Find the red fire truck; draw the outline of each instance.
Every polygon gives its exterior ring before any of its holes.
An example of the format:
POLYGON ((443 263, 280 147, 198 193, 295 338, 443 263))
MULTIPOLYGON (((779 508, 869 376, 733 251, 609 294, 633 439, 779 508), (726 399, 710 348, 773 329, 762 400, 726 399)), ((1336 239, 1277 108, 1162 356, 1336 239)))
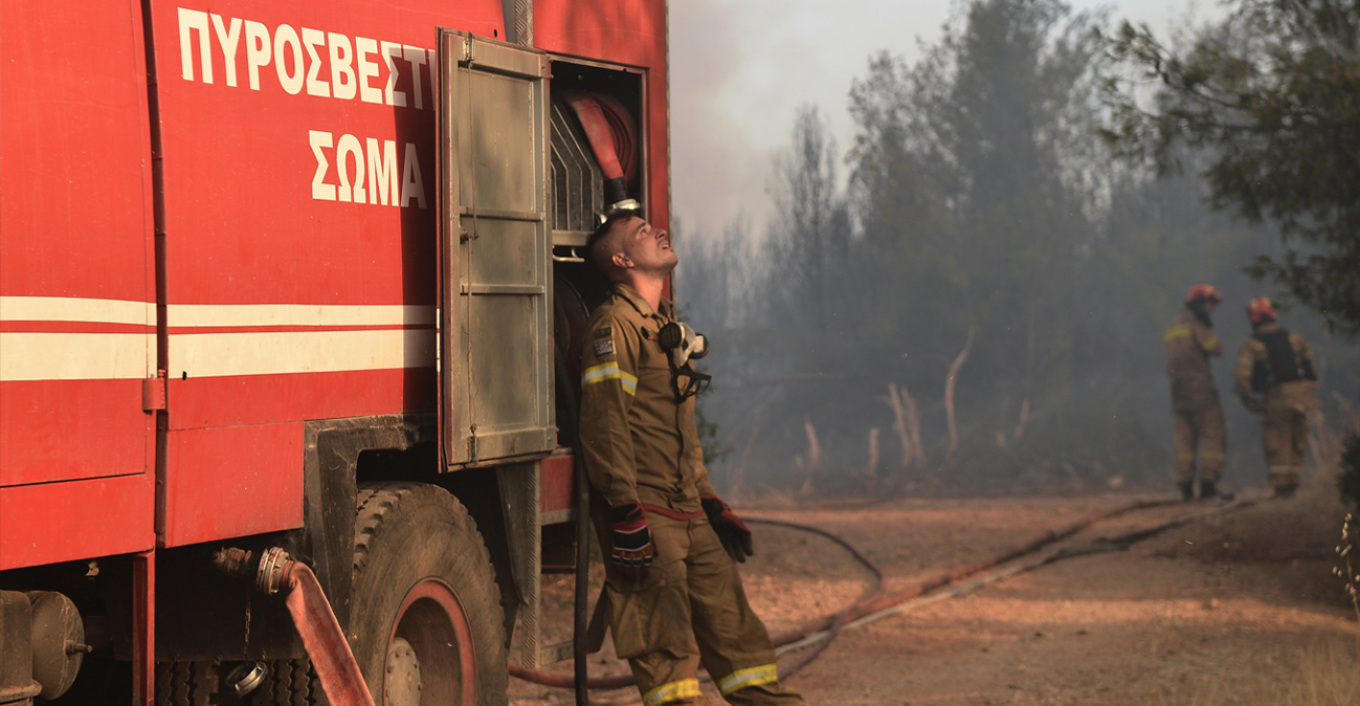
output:
POLYGON ((377 704, 504 704, 509 660, 529 668, 562 657, 562 647, 539 644, 539 576, 573 562, 575 501, 569 440, 571 341, 588 302, 603 291, 577 253, 602 212, 639 206, 654 224, 668 221, 666 0, 219 0, 0 1, 0 703, 320 704, 316 681, 337 667, 319 656, 288 590, 306 573, 377 704))

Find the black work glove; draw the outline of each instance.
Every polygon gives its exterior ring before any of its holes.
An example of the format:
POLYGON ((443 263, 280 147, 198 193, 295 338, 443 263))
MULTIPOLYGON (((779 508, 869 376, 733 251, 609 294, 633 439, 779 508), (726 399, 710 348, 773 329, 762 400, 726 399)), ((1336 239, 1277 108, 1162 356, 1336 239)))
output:
POLYGON ((703 497, 701 503, 709 522, 729 555, 737 562, 744 562, 747 557, 754 554, 751 532, 745 524, 731 509, 727 504, 717 497, 703 497))
POLYGON ((610 507, 610 514, 612 548, 610 559, 617 567, 623 578, 634 581, 641 581, 647 577, 655 552, 650 531, 641 507, 638 503, 633 502, 610 507))

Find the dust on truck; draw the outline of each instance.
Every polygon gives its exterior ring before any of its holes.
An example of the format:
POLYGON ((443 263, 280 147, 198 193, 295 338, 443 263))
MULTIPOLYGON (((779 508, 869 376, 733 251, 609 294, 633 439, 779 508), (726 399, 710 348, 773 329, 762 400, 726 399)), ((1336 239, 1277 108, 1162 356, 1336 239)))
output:
POLYGON ((539 577, 571 566, 575 541, 571 426, 572 345, 589 301, 604 291, 579 256, 596 218, 614 202, 636 202, 654 223, 668 221, 666 0, 379 0, 68 3, 0 0, 0 703, 323 704, 317 681, 328 672, 287 603, 295 575, 312 575, 322 614, 331 614, 377 704, 504 704, 509 660, 532 668, 567 656, 571 648, 540 641, 539 577))

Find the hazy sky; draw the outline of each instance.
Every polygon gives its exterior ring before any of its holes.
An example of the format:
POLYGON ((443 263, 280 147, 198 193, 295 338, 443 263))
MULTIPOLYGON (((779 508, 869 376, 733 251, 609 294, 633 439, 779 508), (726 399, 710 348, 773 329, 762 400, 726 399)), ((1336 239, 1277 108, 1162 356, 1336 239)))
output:
MULTIPOLYGON (((886 49, 913 62, 919 55, 919 40, 936 43, 951 10, 951 0, 670 0, 673 201, 676 213, 692 238, 701 230, 721 229, 743 211, 758 229, 769 209, 765 188, 772 154, 789 142, 795 108, 806 102, 817 106, 829 121, 842 154, 853 139, 846 99, 852 80, 864 75, 870 54, 886 49)), ((1168 0, 1123 0, 1114 3, 1091 0, 1069 0, 1076 11, 1110 6, 1114 17, 1144 22, 1164 36, 1173 21, 1184 22, 1189 12, 1202 19, 1222 12, 1216 4, 1168 0)))

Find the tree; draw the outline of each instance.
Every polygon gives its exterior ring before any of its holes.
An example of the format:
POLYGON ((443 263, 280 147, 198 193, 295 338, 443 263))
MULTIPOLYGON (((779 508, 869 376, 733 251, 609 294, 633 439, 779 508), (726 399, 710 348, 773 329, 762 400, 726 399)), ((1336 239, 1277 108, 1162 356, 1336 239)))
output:
MULTIPOLYGON (((1114 480, 1163 483, 1170 434, 1162 332, 1191 283, 1211 281, 1234 303, 1257 295, 1240 266, 1279 247, 1272 229, 1211 210, 1203 200, 1210 188, 1196 176, 1216 155, 1178 143, 1166 154, 1184 159, 1185 173, 1158 179, 1153 171, 1115 158, 1097 130, 1106 123, 1099 91, 1110 69, 1098 14, 1075 14, 1060 0, 959 0, 940 41, 922 47, 922 59, 909 63, 891 52, 876 53, 849 93, 856 134, 848 156, 849 188, 839 192, 837 153, 819 112, 803 106, 769 185, 779 213, 766 238, 743 238, 747 229, 734 225, 723 246, 684 253, 679 291, 695 302, 744 314, 713 330, 714 352, 704 360, 719 380, 710 406, 744 478, 756 485, 803 457, 804 469, 820 457, 819 491, 873 483, 877 489, 925 487, 936 481, 958 488, 1029 489, 1114 480), (868 477, 878 458, 900 458, 895 446, 939 464, 868 477), (948 459, 951 388, 957 413, 958 452, 948 459), (913 435, 908 401, 913 401, 920 432, 913 435)), ((1314 344, 1330 387, 1354 399, 1358 353, 1313 336, 1311 317, 1289 317, 1314 344)), ((1240 313, 1215 320, 1223 341, 1242 341, 1250 332, 1240 313)), ((1230 437, 1245 438, 1255 418, 1229 407, 1230 437)), ((1238 463, 1259 462, 1259 455, 1242 443, 1238 463)))
POLYGON ((1164 173, 1182 168, 1180 144, 1208 154, 1207 163, 1199 172, 1209 186, 1209 202, 1216 208, 1231 210, 1249 221, 1277 225, 1284 248, 1279 254, 1260 254, 1247 271, 1256 278, 1273 281, 1296 300, 1321 314, 1329 327, 1349 333, 1360 333, 1360 4, 1343 0, 1236 0, 1227 19, 1201 32, 1191 45, 1178 51, 1161 44, 1146 27, 1126 24, 1107 42, 1113 56, 1140 70, 1140 78, 1110 78, 1105 93, 1114 116, 1103 135, 1126 157, 1151 163, 1164 173), (1146 80, 1158 81, 1148 107, 1146 80))
POLYGON ((880 314, 899 318, 897 326, 885 323, 881 328, 910 338, 916 376, 935 378, 908 382, 915 391, 942 386, 943 373, 972 328, 979 332, 961 395, 992 399, 1000 416, 1022 415, 1026 400, 1050 382, 1065 377, 1071 281, 1080 264, 1081 248, 1094 232, 1088 187, 1094 127, 1090 125, 1091 93, 1100 48, 1092 29, 1099 16, 1075 14, 1057 0, 980 0, 960 4, 940 43, 930 47, 914 67, 883 53, 871 59, 869 76, 852 86, 850 110, 860 128, 851 157, 853 194, 865 237, 878 263, 900 269, 879 280, 887 299, 900 305, 885 307, 880 314))
POLYGON ((910 67, 900 58, 883 51, 870 58, 867 76, 851 85, 849 111, 858 128, 851 154, 850 203, 862 231, 863 246, 872 265, 865 279, 870 299, 877 303, 863 323, 859 342, 873 365, 883 374, 918 389, 926 374, 920 363, 947 363, 973 320, 961 303, 967 288, 967 276, 959 259, 958 228, 951 205, 956 189, 951 157, 943 151, 944 140, 934 132, 941 122, 925 117, 940 112, 936 107, 939 95, 934 63, 910 67), (929 331, 931 335, 913 337, 909 351, 904 332, 929 331))
POLYGON ((836 164, 839 159, 829 128, 815 106, 804 104, 797 109, 790 145, 775 155, 769 191, 775 206, 775 214, 769 236, 769 249, 774 261, 774 276, 770 284, 775 319, 800 323, 795 329, 810 332, 815 354, 810 363, 817 366, 827 359, 828 345, 816 343, 831 341, 838 332, 837 323, 852 294, 847 286, 852 234, 846 202, 837 182, 836 164))
POLYGON ((756 255, 750 239, 751 226, 745 214, 740 212, 721 230, 707 228, 701 223, 691 229, 689 221, 675 220, 673 237, 679 256, 679 264, 675 273, 675 287, 684 303, 684 308, 698 317, 691 322, 702 332, 727 331, 749 323, 756 294, 752 285, 761 278, 755 274, 764 271, 765 265, 756 255))

